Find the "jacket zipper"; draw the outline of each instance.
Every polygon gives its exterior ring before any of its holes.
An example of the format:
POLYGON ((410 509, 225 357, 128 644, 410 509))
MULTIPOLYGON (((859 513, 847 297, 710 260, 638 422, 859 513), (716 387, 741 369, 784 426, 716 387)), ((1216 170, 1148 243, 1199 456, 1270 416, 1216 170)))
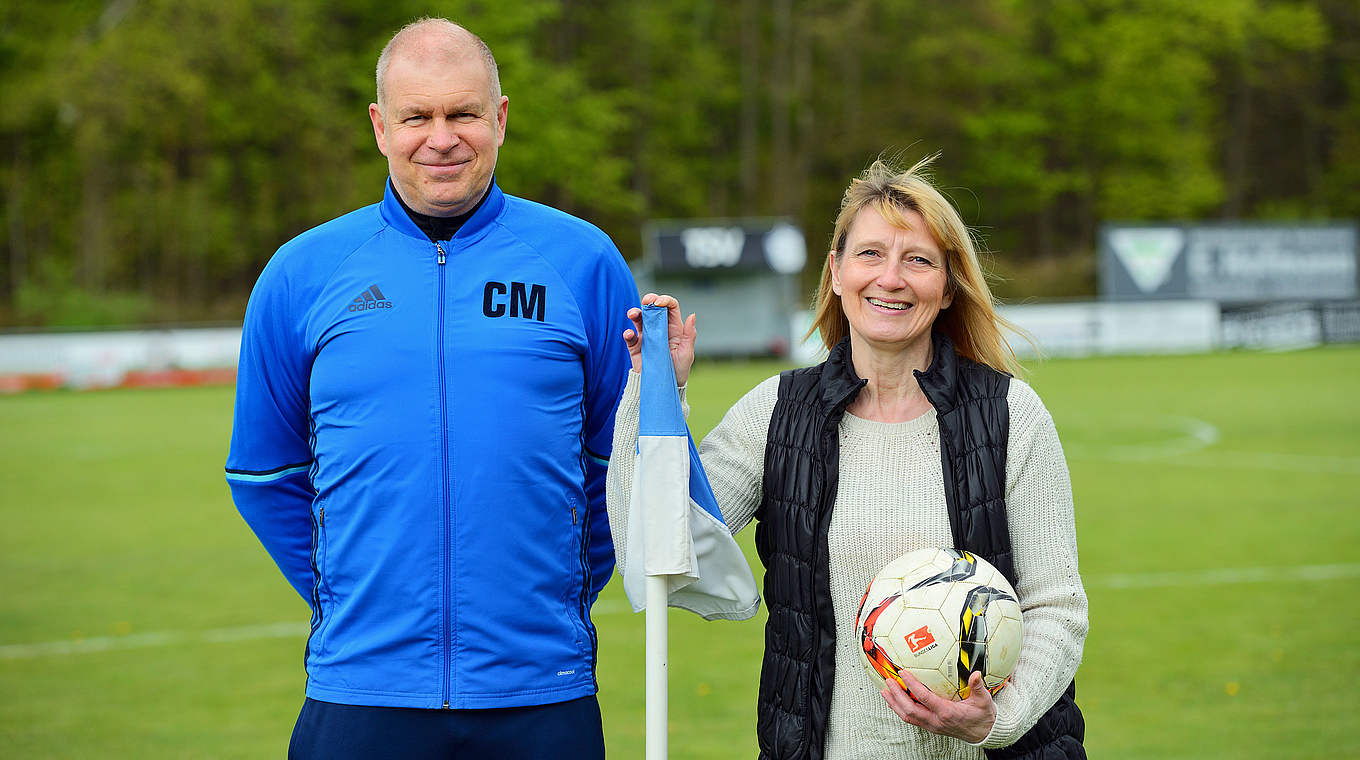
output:
POLYGON ((451 696, 452 627, 451 616, 451 524, 452 520, 449 485, 449 472, 447 396, 444 354, 445 265, 446 253, 442 246, 436 241, 438 281, 437 293, 438 297, 437 314, 436 357, 438 368, 438 388, 439 392, 442 499, 441 506, 442 535, 443 539, 441 548, 442 574, 443 685, 442 700, 444 709, 449 709, 451 696))

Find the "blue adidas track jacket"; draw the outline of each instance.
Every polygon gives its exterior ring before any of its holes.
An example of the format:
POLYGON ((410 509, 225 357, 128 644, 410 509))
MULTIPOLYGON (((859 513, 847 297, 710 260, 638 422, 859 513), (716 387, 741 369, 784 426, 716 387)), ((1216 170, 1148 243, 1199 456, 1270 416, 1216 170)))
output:
POLYGON ((630 365, 622 334, 638 294, 623 259, 605 234, 576 217, 503 193, 493 182, 486 201, 450 241, 434 244, 413 224, 388 186, 384 200, 317 227, 282 246, 262 272, 249 301, 244 324, 227 480, 238 509, 289 580, 312 606, 312 628, 306 651, 307 697, 346 704, 427 708, 489 708, 554 703, 595 693, 595 631, 588 611, 614 567, 603 489, 615 407, 630 365))

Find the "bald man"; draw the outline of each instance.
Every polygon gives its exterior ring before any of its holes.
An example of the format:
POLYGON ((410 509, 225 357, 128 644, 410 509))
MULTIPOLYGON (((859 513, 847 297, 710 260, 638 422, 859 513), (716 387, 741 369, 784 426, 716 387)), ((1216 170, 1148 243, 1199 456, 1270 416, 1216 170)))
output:
POLYGON ((612 440, 612 416, 630 365, 622 334, 638 297, 624 260, 606 235, 583 220, 502 192, 493 177, 509 111, 490 49, 471 32, 443 19, 424 19, 399 30, 380 55, 370 121, 390 174, 383 200, 315 228, 282 246, 261 273, 247 307, 241 347, 233 434, 226 472, 236 506, 289 581, 310 605, 306 698, 290 744, 289 758, 602 758, 604 751, 595 680, 596 634, 589 612, 614 563, 602 488, 612 440))

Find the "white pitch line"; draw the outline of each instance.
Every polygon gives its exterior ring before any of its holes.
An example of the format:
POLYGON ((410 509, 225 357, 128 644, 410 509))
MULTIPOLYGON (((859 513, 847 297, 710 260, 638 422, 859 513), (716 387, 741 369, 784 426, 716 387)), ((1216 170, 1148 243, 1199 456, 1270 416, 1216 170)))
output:
POLYGON ((1078 443, 1065 449, 1074 457, 1120 462, 1156 461, 1160 464, 1197 467, 1230 467, 1277 471, 1349 474, 1360 474, 1360 457, 1289 453, 1222 450, 1216 447, 1222 437, 1219 429, 1206 421, 1184 416, 1169 416, 1162 418, 1180 434, 1157 443, 1138 445, 1085 445, 1078 443))
POLYGON ((1091 588, 1121 589, 1278 582, 1325 581, 1360 576, 1360 563, 1338 564, 1285 567, 1225 568, 1185 572, 1162 572, 1115 574, 1084 578, 1084 585, 1091 588))
POLYGON ((1171 460, 1167 463, 1207 466, 1226 466, 1278 471, 1347 474, 1360 474, 1360 457, 1261 452, 1230 451, 1212 449, 1197 452, 1195 457, 1171 460))
POLYGON ((1213 424, 1195 418, 1178 416, 1168 416, 1160 418, 1176 435, 1157 442, 1141 444, 1077 444, 1066 448, 1070 455, 1118 461, 1139 461, 1172 458, 1203 450, 1216 444, 1221 437, 1220 431, 1213 424))
MULTIPOLYGON (((309 632, 308 623, 280 622, 194 631, 168 631, 116 636, 104 636, 23 644, 0 645, 0 660, 14 660, 53 656, 89 654, 111 651, 189 643, 225 643, 277 638, 302 638, 309 632)), ((1283 567, 1227 568, 1185 572, 1159 572, 1098 575, 1084 578, 1085 587, 1093 589, 1125 589, 1253 583, 1326 581, 1360 576, 1360 563, 1283 567)), ((614 600, 597 602, 593 609, 594 616, 612 615, 629 611, 627 604, 614 600)))
POLYGON ((1293 453, 1237 451, 1209 448, 1178 455, 1170 451, 1157 451, 1155 446, 1134 452, 1133 448, 1100 448, 1085 446, 1075 446, 1067 450, 1073 459, 1091 459, 1121 463, 1154 462, 1159 466, 1214 468, 1235 468, 1284 472, 1297 472, 1327 474, 1360 475, 1360 457, 1300 454, 1293 453))
POLYGON ((0 645, 0 660, 25 659, 46 656, 84 654, 187 643, 216 643, 305 636, 309 629, 307 623, 283 623, 261 624, 196 631, 174 631, 152 632, 119 636, 102 636, 25 644, 0 645))

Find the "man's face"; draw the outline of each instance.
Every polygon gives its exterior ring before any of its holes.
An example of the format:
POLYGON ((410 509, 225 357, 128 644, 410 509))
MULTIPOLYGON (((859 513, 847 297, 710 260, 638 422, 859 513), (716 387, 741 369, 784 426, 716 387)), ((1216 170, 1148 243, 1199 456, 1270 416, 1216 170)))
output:
POLYGON ((371 104, 369 110, 379 149, 388 160, 390 176, 400 196, 412 210, 428 215, 444 217, 465 213, 476 205, 490 182, 496 163, 498 148, 504 141, 509 98, 493 99, 487 70, 481 57, 472 52, 453 60, 408 53, 393 58, 384 78, 384 104, 371 104))

